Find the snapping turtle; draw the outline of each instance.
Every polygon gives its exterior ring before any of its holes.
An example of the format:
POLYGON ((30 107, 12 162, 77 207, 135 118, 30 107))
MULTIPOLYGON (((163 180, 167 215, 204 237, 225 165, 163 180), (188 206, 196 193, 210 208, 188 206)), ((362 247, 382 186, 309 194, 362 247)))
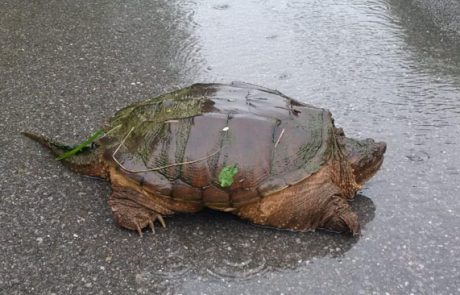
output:
MULTIPOLYGON (((142 229, 149 226, 153 229, 156 219, 164 226, 163 216, 184 212, 196 212, 206 207, 235 214, 254 223, 293 230, 301 231, 319 228, 340 232, 347 231, 359 234, 358 216, 351 210, 348 202, 364 182, 374 175, 381 165, 386 147, 385 143, 347 138, 341 129, 335 127, 329 111, 299 102, 277 91, 239 82, 228 84, 198 84, 157 97, 132 104, 117 112, 104 127, 104 135, 74 155, 61 161, 73 170, 85 175, 107 178, 112 183, 112 193, 108 201, 117 223, 124 228, 138 231, 142 236, 142 229)), ((40 136, 23 133, 49 148, 53 154, 60 156, 71 148, 40 136)))

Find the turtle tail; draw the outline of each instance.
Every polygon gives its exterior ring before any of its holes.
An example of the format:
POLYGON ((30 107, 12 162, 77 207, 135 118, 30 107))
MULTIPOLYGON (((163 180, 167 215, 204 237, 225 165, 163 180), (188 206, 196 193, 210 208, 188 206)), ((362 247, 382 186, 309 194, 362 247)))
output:
POLYGON ((56 156, 56 159, 60 160, 63 164, 72 170, 80 174, 95 177, 101 177, 106 178, 107 176, 106 168, 102 160, 102 152, 101 147, 96 144, 91 145, 82 149, 77 153, 71 156, 60 159, 61 156, 75 147, 59 143, 43 136, 23 131, 22 134, 31 139, 39 143, 48 149, 52 155, 56 156))

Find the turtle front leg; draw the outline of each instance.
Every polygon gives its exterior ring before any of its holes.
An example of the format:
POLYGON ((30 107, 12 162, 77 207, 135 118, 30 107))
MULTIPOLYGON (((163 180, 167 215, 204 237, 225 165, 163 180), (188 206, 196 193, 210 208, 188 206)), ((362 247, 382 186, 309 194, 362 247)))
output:
POLYGON ((167 227, 161 214, 146 206, 135 201, 137 200, 141 200, 145 198, 141 193, 128 188, 114 187, 111 195, 108 201, 108 203, 112 210, 114 218, 119 226, 132 230, 136 230, 142 238, 142 229, 148 226, 152 229, 153 233, 155 233, 154 226, 155 221, 158 220, 163 227, 167 227))
POLYGON ((297 231, 303 231, 319 229, 323 229, 336 232, 350 232, 354 235, 359 235, 360 229, 357 214, 352 211, 345 197, 341 196, 341 189, 329 181, 325 181, 316 183, 310 180, 308 183, 301 182, 289 188, 261 199, 260 201, 243 206, 235 214, 254 223, 297 231))
POLYGON ((360 227, 357 214, 351 210, 351 208, 345 198, 335 195, 329 198, 329 203, 324 210, 320 223, 318 227, 327 230, 337 232, 345 232, 349 231, 355 236, 360 236, 360 227))

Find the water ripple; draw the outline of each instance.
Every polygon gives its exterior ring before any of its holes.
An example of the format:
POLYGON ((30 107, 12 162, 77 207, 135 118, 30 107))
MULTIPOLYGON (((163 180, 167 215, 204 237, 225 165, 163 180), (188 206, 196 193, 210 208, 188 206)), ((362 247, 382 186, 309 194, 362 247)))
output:
POLYGON ((212 267, 207 269, 208 274, 216 278, 221 279, 232 279, 245 280, 250 279, 257 276, 260 276, 269 271, 271 269, 267 265, 264 257, 259 257, 255 259, 251 258, 244 260, 232 260, 224 259, 222 265, 216 265, 212 267))
POLYGON ((174 53, 172 61, 172 64, 184 65, 180 70, 184 77, 195 77, 205 67, 204 65, 205 61, 201 53, 201 46, 199 39, 196 35, 196 30, 200 28, 200 24, 195 20, 196 8, 195 9, 196 3, 192 2, 182 2, 180 1, 176 3, 176 8, 181 18, 177 18, 175 21, 176 26, 180 27, 184 33, 176 37, 176 42, 173 46, 172 50, 174 53))
POLYGON ((151 270, 151 274, 159 276, 165 279, 171 279, 178 278, 182 277, 189 272, 192 268, 191 264, 186 263, 186 259, 182 256, 176 253, 172 253, 163 260, 155 263, 159 268, 151 270))

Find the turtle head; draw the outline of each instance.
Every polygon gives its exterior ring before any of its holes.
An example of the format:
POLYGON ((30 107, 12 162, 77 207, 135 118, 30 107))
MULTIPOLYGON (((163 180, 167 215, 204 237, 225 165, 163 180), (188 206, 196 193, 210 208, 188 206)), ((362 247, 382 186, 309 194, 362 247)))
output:
POLYGON ((386 143, 382 142, 376 142, 372 139, 367 139, 361 140, 345 137, 343 131, 339 130, 339 137, 341 131, 342 135, 341 138, 345 146, 347 158, 352 167, 356 182, 361 185, 372 177, 379 169, 382 165, 386 148, 386 143))

